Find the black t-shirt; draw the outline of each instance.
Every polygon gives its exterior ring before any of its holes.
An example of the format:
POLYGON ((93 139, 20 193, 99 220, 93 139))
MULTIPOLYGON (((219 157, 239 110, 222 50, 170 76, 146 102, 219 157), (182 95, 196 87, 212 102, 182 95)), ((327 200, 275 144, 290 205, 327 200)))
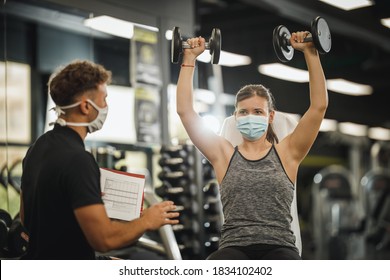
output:
POLYGON ((98 165, 92 155, 86 151, 83 141, 77 132, 69 128, 55 125, 54 129, 41 136, 29 149, 23 161, 22 188, 24 207, 24 223, 30 235, 30 241, 28 253, 24 258, 31 259, 95 259, 95 252, 89 244, 80 227, 74 214, 74 210, 80 207, 95 204, 102 204, 100 185, 100 173, 98 165))

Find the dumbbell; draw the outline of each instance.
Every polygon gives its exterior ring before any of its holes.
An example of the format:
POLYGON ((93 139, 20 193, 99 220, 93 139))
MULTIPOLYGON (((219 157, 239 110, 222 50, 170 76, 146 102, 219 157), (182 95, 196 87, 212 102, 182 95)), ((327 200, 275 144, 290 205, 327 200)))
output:
POLYGON ((176 206, 176 210, 174 211, 178 211, 182 214, 179 216, 181 216, 185 213, 191 215, 195 215, 199 213, 200 208, 199 204, 196 200, 182 196, 177 196, 173 197, 170 197, 170 200, 174 201, 174 202, 176 206))
POLYGON ((180 183, 182 184, 184 180, 194 180, 195 174, 194 170, 190 169, 179 171, 171 171, 168 167, 164 167, 161 172, 158 173, 158 178, 162 181, 166 181, 170 182, 173 186, 175 186, 180 183))
POLYGON ((170 167, 173 170, 175 170, 177 165, 178 166, 185 165, 190 166, 194 164, 194 160, 192 156, 186 156, 185 158, 177 157, 176 158, 174 157, 171 158, 166 156, 162 156, 159 160, 158 163, 161 167, 166 166, 170 167))
POLYGON ((208 234, 217 233, 219 233, 221 229, 222 226, 221 221, 219 217, 213 216, 215 217, 210 217, 210 219, 204 222, 203 227, 204 225, 205 230, 208 234))
POLYGON ((6 247, 7 246, 8 234, 9 227, 10 227, 12 223, 12 219, 9 213, 2 209, 0 209, 0 250, 6 247))
POLYGON ((11 257, 20 257, 26 254, 27 250, 29 246, 29 235, 26 229, 22 224, 20 218, 16 217, 13 221, 9 229, 8 236, 8 249, 11 257))
POLYGON ((204 245, 207 255, 208 255, 217 250, 218 248, 219 243, 220 239, 218 234, 214 234, 209 236, 208 240, 205 241, 204 245))
MULTIPOLYGON (((323 18, 319 16, 312 20, 311 27, 311 32, 304 40, 304 42, 313 42, 315 46, 319 53, 324 54, 328 53, 331 48, 331 35, 329 27, 327 23, 323 18)), ((279 25, 274 29, 273 34, 273 46, 276 54, 279 60, 283 62, 289 62, 293 57, 294 53, 294 49, 290 43, 291 34, 289 30, 283 25, 279 25)))
POLYGON ((162 146, 160 150, 161 157, 163 158, 163 161, 169 158, 186 158, 191 155, 192 150, 193 152, 193 148, 187 145, 177 145, 175 146, 162 146))
MULTIPOLYGON (((180 55, 185 48, 192 48, 187 42, 182 40, 179 27, 174 27, 172 31, 171 54, 171 63, 177 64, 179 60, 180 55)), ((208 42, 205 42, 205 48, 208 49, 211 55, 211 60, 212 64, 218 64, 220 56, 221 46, 221 33, 219 28, 213 28, 211 35, 208 42)))
POLYGON ((186 219, 184 220, 179 222, 178 224, 172 225, 172 230, 177 233, 180 232, 185 232, 189 234, 195 234, 199 233, 200 229, 200 227, 199 223, 195 220, 192 220, 186 219))
POLYGON ((217 198, 208 198, 203 205, 203 208, 205 212, 205 214, 210 215, 221 214, 222 212, 220 200, 217 198))
POLYGON ((203 190, 205 197, 210 197, 214 198, 218 196, 219 192, 219 186, 216 180, 212 180, 214 181, 211 181, 203 187, 203 190))
POLYGON ((198 240, 192 239, 185 239, 184 241, 178 242, 178 246, 181 253, 185 256, 192 257, 195 255, 199 255, 201 251, 201 245, 198 240))
POLYGON ((156 188, 155 191, 157 195, 163 198, 168 196, 175 195, 187 195, 193 197, 197 194, 198 189, 196 185, 190 182, 187 183, 189 184, 177 185, 174 187, 168 182, 164 181, 162 185, 161 186, 156 188))
POLYGON ((23 256, 27 251, 29 243, 29 236, 26 229, 22 224, 19 217, 16 217, 13 221, 8 212, 0 208, 0 250, 5 252, 7 257, 11 257, 11 258, 23 256))

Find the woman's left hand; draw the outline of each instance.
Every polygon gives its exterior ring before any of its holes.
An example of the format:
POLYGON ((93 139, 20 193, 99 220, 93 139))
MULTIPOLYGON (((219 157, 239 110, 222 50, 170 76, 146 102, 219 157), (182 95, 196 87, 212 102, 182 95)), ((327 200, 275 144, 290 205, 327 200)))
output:
POLYGON ((292 47, 296 50, 298 50, 304 52, 307 50, 316 50, 313 42, 304 42, 304 39, 311 33, 307 31, 300 31, 298 32, 293 32, 291 35, 290 42, 292 47))

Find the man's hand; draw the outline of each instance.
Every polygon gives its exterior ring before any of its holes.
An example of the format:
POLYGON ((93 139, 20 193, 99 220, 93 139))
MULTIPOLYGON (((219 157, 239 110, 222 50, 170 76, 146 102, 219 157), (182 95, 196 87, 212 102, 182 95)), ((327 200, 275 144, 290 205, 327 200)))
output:
POLYGON ((177 212, 172 212, 177 208, 172 201, 165 201, 160 203, 155 204, 144 210, 140 219, 142 219, 146 226, 150 230, 155 230, 166 224, 176 224, 180 222, 176 219, 180 214, 177 212))

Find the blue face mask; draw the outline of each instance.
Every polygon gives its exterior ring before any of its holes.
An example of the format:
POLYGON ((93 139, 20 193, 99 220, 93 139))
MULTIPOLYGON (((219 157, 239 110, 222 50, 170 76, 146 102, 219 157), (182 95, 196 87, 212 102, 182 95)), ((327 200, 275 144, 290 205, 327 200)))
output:
POLYGON ((243 137, 251 141, 253 141, 257 140, 262 137, 265 132, 267 131, 268 125, 268 117, 252 115, 246 115, 248 116, 238 117, 236 119, 236 126, 237 128, 240 132, 243 137))

